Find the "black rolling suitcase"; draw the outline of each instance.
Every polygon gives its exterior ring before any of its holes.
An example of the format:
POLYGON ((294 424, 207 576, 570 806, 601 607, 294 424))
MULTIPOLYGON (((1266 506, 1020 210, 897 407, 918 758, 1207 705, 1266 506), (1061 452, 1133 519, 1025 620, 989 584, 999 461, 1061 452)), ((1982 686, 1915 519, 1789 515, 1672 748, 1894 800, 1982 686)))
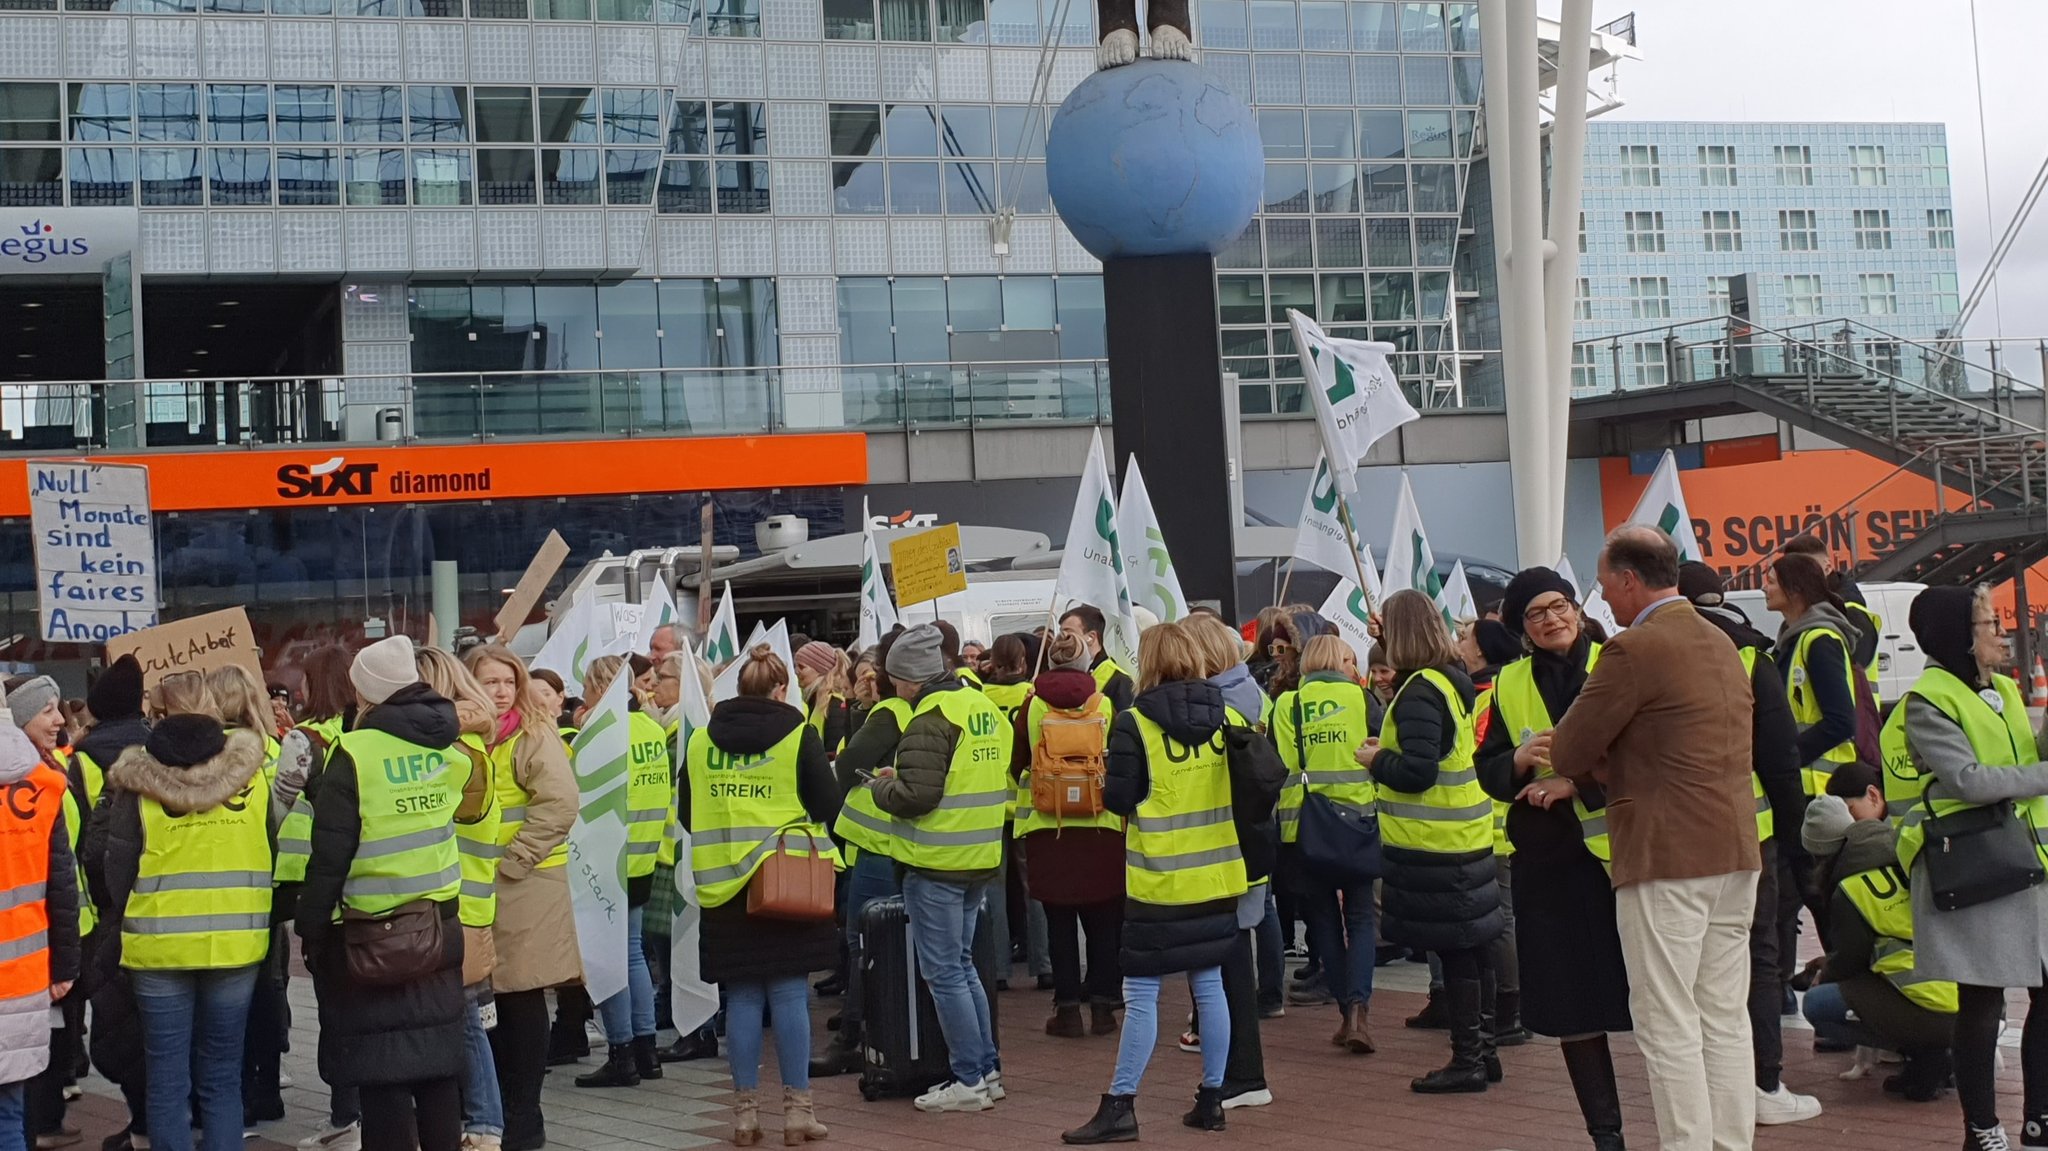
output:
MULTIPOLYGON (((948 1049, 940 1029, 934 1001, 918 970, 903 899, 892 897, 868 904, 861 918, 857 961, 863 974, 863 1069, 860 1088, 866 1100, 919 1095, 951 1078, 948 1049)), ((999 1035, 994 943, 987 911, 978 920, 973 953, 990 1006, 992 1028, 999 1035)))

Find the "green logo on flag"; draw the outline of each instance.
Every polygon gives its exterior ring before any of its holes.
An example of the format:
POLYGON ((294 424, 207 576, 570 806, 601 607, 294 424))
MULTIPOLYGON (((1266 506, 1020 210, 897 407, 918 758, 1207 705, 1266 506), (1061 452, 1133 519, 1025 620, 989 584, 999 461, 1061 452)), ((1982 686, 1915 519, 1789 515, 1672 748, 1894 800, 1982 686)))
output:
POLYGON ((715 636, 709 641, 703 655, 706 662, 715 666, 729 663, 736 657, 736 636, 728 632, 721 635, 715 636))
POLYGON ((1370 613, 1365 604, 1365 590, 1361 588, 1356 588, 1347 599, 1347 610, 1358 620, 1362 622, 1369 622, 1370 613))
POLYGON ((1674 505, 1667 504, 1664 509, 1658 521, 1658 527, 1666 534, 1677 538, 1678 529, 1683 522, 1678 508, 1674 505))
POLYGON ((1334 477, 1326 457, 1319 462, 1317 473, 1312 481, 1311 498, 1312 506, 1321 514, 1331 514, 1337 503, 1338 495, 1334 483, 1334 477))
POLYGON ((1095 530, 1106 545, 1112 564, 1113 571, 1120 575, 1124 573, 1124 569, 1115 522, 1114 510, 1106 496, 1099 499, 1095 530))

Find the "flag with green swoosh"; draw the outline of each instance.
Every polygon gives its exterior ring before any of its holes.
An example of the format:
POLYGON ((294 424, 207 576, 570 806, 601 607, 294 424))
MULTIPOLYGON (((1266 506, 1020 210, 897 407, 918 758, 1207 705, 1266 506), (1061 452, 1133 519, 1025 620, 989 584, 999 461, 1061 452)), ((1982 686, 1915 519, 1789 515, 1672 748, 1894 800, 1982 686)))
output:
POLYGON ((1667 449, 1626 523, 1652 526, 1668 535, 1678 547, 1682 561, 1701 561, 1703 557, 1679 480, 1679 470, 1674 453, 1667 449))

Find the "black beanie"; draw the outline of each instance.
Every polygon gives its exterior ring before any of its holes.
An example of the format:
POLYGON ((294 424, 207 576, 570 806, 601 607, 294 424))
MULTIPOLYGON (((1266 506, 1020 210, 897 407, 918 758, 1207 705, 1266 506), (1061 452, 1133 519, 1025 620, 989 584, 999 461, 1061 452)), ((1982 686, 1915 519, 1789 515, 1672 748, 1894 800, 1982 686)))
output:
POLYGON ((143 678, 139 661, 130 653, 121 657, 105 670, 87 693, 87 706, 96 721, 105 722, 135 717, 141 714, 143 695, 143 678))
POLYGON ((1479 620, 1475 627, 1475 640, 1483 657, 1489 665, 1502 666, 1521 657, 1522 651, 1518 638, 1500 620, 1479 620))
POLYGON ((1551 568, 1538 566, 1526 569, 1516 574, 1507 584, 1502 600, 1500 621, 1513 636, 1522 637, 1525 629, 1525 613, 1529 605, 1539 596, 1552 592, 1560 593, 1565 599, 1576 603, 1576 594, 1570 583, 1551 568))
POLYGON ((225 730, 219 722, 207 716, 192 714, 178 714, 162 718, 151 731, 146 746, 150 755, 161 763, 174 767, 189 767, 215 758, 224 750, 226 739, 225 730))

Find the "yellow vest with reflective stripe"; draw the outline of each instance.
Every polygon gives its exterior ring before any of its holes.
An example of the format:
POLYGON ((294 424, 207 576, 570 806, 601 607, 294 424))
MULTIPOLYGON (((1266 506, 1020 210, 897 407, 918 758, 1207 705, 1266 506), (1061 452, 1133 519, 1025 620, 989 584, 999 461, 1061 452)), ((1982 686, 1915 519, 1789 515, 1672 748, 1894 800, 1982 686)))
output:
POLYGON ((977 690, 932 690, 914 708, 911 721, 937 710, 958 733, 940 801, 935 809, 918 818, 897 821, 900 849, 893 857, 906 866, 929 871, 972 871, 997 868, 1001 862, 1003 837, 1012 790, 1008 773, 1014 731, 999 709, 977 690))
MULTIPOLYGON (((983 683, 978 685, 983 694, 998 706, 1014 727, 1021 719, 1020 712, 1026 699, 1031 698, 1032 684, 1027 681, 1007 684, 983 683)), ((1021 781, 1019 791, 1009 806, 1007 813, 1017 835, 1023 834, 1023 828, 1016 825, 1031 809, 1028 791, 1028 768, 1025 780, 1021 781)))
MULTIPOLYGON (((1821 635, 1833 636, 1843 649, 1845 682, 1853 700, 1857 672, 1849 662, 1851 647, 1845 638, 1833 628, 1824 626, 1803 631, 1796 642, 1786 680, 1791 709, 1799 730, 1803 732, 1821 720, 1822 712, 1811 685, 1807 664, 1812 643, 1821 635)), ((1814 797, 1825 794, 1827 781, 1838 764, 1853 762, 1856 756, 1853 738, 1833 747, 1801 770, 1807 796, 1814 797)))
POLYGON ((136 879, 126 902, 121 928, 122 966, 142 970, 205 970, 243 967, 263 961, 269 950, 272 862, 267 830, 269 794, 257 772, 238 794, 209 810, 173 816, 155 798, 137 796, 144 841, 136 879))
POLYGON ((1276 810, 1283 843, 1297 843, 1300 811, 1308 791, 1324 794, 1340 806, 1359 812, 1372 811, 1378 792, 1367 768, 1357 763, 1355 753, 1372 734, 1365 689, 1354 683, 1312 680, 1280 696, 1273 709, 1273 740, 1289 773, 1276 810))
POLYGON ((342 890, 341 907, 370 915, 383 915, 415 900, 448 901, 459 898, 461 870, 454 819, 470 770, 470 760, 458 747, 429 748, 377 730, 360 729, 344 734, 340 742, 353 760, 359 795, 360 834, 342 890))
POLYGON ((1091 674, 1097 685, 1097 690, 1107 692, 1110 681, 1122 670, 1114 661, 1105 655, 1100 662, 1091 667, 1091 674))
POLYGON ((1905 735, 1906 709, 1902 698, 1887 717, 1880 732, 1880 746, 1883 763, 1883 788, 1888 808, 1888 818, 1894 828, 1901 827, 1909 813, 1913 811, 1932 778, 1931 774, 1923 774, 1912 759, 1905 735))
POLYGON ((1863 670, 1868 681, 1874 701, 1882 705, 1880 690, 1880 659, 1883 622, 1880 614, 1864 604, 1846 603, 1847 613, 1853 621, 1870 630, 1872 634, 1880 639, 1880 643, 1874 646, 1872 658, 1863 670))
MULTIPOLYGON (((870 787, 857 783, 847 795, 834 825, 834 833, 855 851, 868 851, 895 859, 901 848, 896 839, 901 826, 894 817, 882 811, 875 802, 870 787)), ((912 711, 909 701, 894 696, 878 701, 870 711, 867 722, 874 722, 878 717, 886 714, 894 719, 900 731, 908 724, 912 711)))
POLYGON ((691 864, 699 902, 706 908, 722 906, 740 893, 779 841, 790 854, 808 855, 813 844, 838 865, 838 854, 823 826, 809 820, 798 795, 798 755, 805 726, 799 725, 766 752, 741 755, 727 753, 713 743, 707 729, 693 732, 686 753, 686 774, 691 792, 691 864))
POLYGON ((74 751, 72 758, 79 766, 80 776, 86 792, 86 805, 88 810, 96 809, 104 789, 104 772, 101 766, 94 761, 92 757, 81 751, 74 751))
POLYGON ((630 769, 627 796, 627 819, 626 874, 630 879, 652 875, 668 822, 674 795, 674 783, 666 735, 657 721, 643 711, 630 711, 628 718, 630 769))
POLYGON ((1944 1014, 1958 1013, 1958 993, 1956 983, 1916 976, 1913 951, 1914 931, 1910 898, 1904 874, 1898 867, 1889 866, 1860 872, 1841 881, 1840 888, 1877 936, 1869 969, 1882 976, 1911 1001, 1927 1009, 1944 1014))
MULTIPOLYGON (((1515 851, 1514 844, 1507 834, 1506 821, 1511 804, 1495 799, 1492 803, 1493 846, 1496 856, 1503 858, 1511 857, 1515 851)), ((1484 745, 1481 727, 1492 705, 1494 696, 1494 684, 1490 682, 1478 689, 1471 717, 1475 749, 1484 745)))
MULTIPOLYGON (((1754 809, 1759 844, 1773 838, 1775 828, 1774 815, 1760 776, 1756 775, 1753 769, 1751 778, 1754 809)), ((1742 646, 1738 650, 1746 678, 1753 682, 1755 663, 1762 653, 1755 646, 1742 646)))
POLYGON ((82 821, 74 793, 68 785, 63 790, 62 810, 66 825, 68 841, 74 857, 77 878, 78 904, 78 928, 81 936, 90 934, 98 923, 98 912, 89 894, 78 846, 82 830, 82 821))
POLYGON ((971 667, 963 666, 954 673, 961 683, 977 690, 981 690, 985 687, 981 676, 971 667))
POLYGON ((836 692, 830 694, 825 706, 810 709, 805 720, 818 734, 828 757, 835 757, 840 753, 851 736, 851 732, 842 732, 837 746, 826 743, 826 722, 835 705, 843 707, 846 703, 845 696, 836 692))
MULTIPOLYGON (((1987 768, 2023 766, 2037 762, 2035 739, 2020 689, 2012 678, 1996 674, 1991 679, 2000 705, 1996 711, 1988 700, 1944 668, 1929 665, 1896 708, 1901 713, 1912 696, 1917 695, 1931 703, 1958 725, 1969 741, 1978 765, 1987 768)), ((1915 802, 1902 815, 1899 838, 1899 858, 1908 875, 1924 843, 1924 821, 1930 808, 1937 817, 1976 805, 1932 795, 1923 802, 1915 802)), ((2048 846, 2041 842, 2048 833, 2048 796, 2014 800, 2017 811, 2032 827, 2041 861, 2048 867, 2048 846)))
POLYGON ((1389 705, 1381 730, 1381 746, 1395 752, 1401 751, 1394 709, 1401 695, 1419 682, 1442 697, 1450 714, 1453 743, 1440 760, 1436 782, 1424 792, 1407 793, 1381 787, 1379 801, 1381 835, 1386 846, 1448 855, 1492 850, 1492 805, 1477 780, 1473 726, 1455 685, 1442 672, 1428 668, 1409 676, 1389 705))
MULTIPOLYGON (((1224 733, 1219 728, 1208 741, 1194 747, 1169 737, 1157 723, 1134 708, 1133 714, 1145 750, 1149 789, 1126 825, 1126 887, 1129 899, 1151 905, 1184 906, 1234 898, 1248 890, 1247 875, 1234 821, 1224 733)), ((1243 718, 1231 711, 1231 722, 1243 726, 1243 718)))
MULTIPOLYGON (((1555 722, 1535 684, 1533 659, 1531 655, 1502 667, 1493 684, 1493 703, 1515 747, 1521 747, 1537 735, 1554 727, 1555 722)), ((1611 862, 1611 848, 1604 812, 1590 811, 1576 795, 1572 801, 1572 809, 1580 824, 1582 839, 1588 851, 1604 864, 1611 862)), ((1602 645, 1588 644, 1586 668, 1589 674, 1597 663, 1602 645)), ((1539 765, 1534 775, 1539 779, 1555 776, 1554 768, 1539 765)))
MULTIPOLYGON (((1125 825, 1123 819, 1105 810, 1092 816, 1062 818, 1036 810, 1031 797, 1031 773, 1028 767, 1020 775, 1015 795, 1016 815, 1016 834, 1020 837, 1031 832, 1067 828, 1096 828, 1119 830, 1125 825)), ((1030 747, 1035 751, 1041 739, 1043 719, 1052 709, 1044 700, 1034 696, 1031 700, 1025 718, 1030 747)), ((1106 757, 1108 730, 1114 716, 1114 708, 1107 698, 1098 694, 1097 713, 1104 718, 1104 745, 1106 757)))
MULTIPOLYGON (((517 743, 527 736, 523 730, 514 733, 491 749, 499 814, 498 841, 501 848, 509 845, 517 836, 525 821, 531 797, 519 784, 515 769, 517 743)), ((537 867, 545 868, 565 866, 569 850, 566 840, 555 846, 537 867)), ((570 754, 565 745, 564 755, 570 754)))
POLYGON ((471 750, 471 769, 485 772, 486 809, 473 821, 456 823, 455 829, 460 860, 461 882, 459 901, 459 914, 462 924, 473 927, 489 927, 494 923, 497 904, 495 884, 498 863, 504 850, 498 839, 501 816, 496 794, 495 764, 482 738, 474 733, 460 736, 461 745, 471 750))
POLYGON ((344 727, 340 716, 299 725, 320 738, 321 746, 316 749, 320 762, 316 771, 311 775, 285 816, 278 830, 274 879, 279 883, 303 881, 311 853, 311 838, 314 811, 312 803, 303 790, 325 769, 344 727))

